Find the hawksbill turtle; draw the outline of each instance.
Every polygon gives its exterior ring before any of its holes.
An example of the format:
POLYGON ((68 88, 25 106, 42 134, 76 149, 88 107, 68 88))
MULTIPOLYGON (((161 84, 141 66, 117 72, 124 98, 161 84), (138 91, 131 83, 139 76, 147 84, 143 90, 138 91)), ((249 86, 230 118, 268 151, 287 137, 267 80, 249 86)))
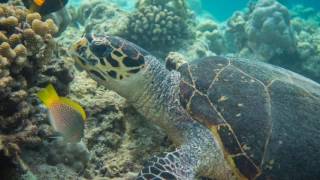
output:
POLYGON ((86 70, 91 77, 101 84, 125 97, 141 114, 165 131, 177 147, 175 151, 167 153, 161 156, 152 158, 140 172, 137 179, 194 179, 198 177, 217 179, 316 179, 320 177, 320 85, 313 81, 288 70, 260 62, 214 56, 207 57, 187 63, 168 61, 166 66, 148 52, 140 47, 119 37, 87 34, 73 46, 76 62, 81 67, 86 70))

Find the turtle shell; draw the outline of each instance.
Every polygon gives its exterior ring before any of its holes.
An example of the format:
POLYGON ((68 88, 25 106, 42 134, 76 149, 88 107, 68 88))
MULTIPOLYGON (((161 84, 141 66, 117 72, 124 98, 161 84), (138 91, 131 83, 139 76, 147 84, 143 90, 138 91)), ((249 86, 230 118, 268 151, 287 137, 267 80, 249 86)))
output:
POLYGON ((320 85, 291 71, 263 63, 243 60, 233 60, 220 57, 207 57, 181 66, 177 70, 181 73, 182 79, 180 83, 180 102, 194 120, 198 121, 210 129, 214 137, 220 142, 225 154, 225 158, 239 177, 250 179, 313 179, 320 176, 320 85))

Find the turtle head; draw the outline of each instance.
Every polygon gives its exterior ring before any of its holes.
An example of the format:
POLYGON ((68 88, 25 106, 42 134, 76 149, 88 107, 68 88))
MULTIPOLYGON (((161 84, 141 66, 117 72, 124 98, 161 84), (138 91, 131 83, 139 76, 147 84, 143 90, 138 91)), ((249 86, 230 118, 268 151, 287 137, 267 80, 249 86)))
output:
POLYGON ((149 53, 136 45, 125 40, 121 38, 113 36, 99 36, 91 34, 87 34, 73 45, 73 52, 76 63, 80 68, 86 70, 92 78, 101 83, 105 85, 109 88, 126 88, 125 85, 130 84, 128 81, 131 82, 140 77, 143 72, 145 68, 145 56, 149 53))

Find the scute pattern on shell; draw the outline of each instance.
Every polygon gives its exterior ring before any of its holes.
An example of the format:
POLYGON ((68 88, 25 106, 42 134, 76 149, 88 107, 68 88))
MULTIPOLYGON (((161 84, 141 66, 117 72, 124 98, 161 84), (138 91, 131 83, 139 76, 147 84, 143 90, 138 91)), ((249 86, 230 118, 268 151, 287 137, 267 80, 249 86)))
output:
POLYGON ((182 76, 182 80, 180 84, 180 102, 189 113, 193 119, 208 127, 224 148, 226 158, 233 167, 240 177, 246 177, 250 179, 260 177, 284 177, 292 172, 297 172, 291 176, 310 177, 318 173, 313 166, 308 164, 303 168, 307 173, 299 174, 300 170, 288 165, 296 163, 296 159, 285 152, 293 152, 295 156, 311 161, 320 154, 313 149, 294 151, 305 143, 305 138, 309 139, 313 148, 320 147, 320 143, 316 141, 320 135, 312 135, 308 129, 320 129, 320 123, 316 117, 320 117, 320 85, 299 75, 284 69, 262 63, 243 60, 232 60, 219 57, 207 57, 181 66, 178 70, 182 76))

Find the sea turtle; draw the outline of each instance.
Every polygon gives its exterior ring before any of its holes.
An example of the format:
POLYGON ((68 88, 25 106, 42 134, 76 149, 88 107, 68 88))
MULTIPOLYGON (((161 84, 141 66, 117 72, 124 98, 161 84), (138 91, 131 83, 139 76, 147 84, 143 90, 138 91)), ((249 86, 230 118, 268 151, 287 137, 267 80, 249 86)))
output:
POLYGON ((282 68, 259 62, 213 56, 207 57, 187 63, 168 61, 166 69, 164 64, 145 50, 138 46, 119 37, 87 34, 81 40, 74 44, 75 58, 78 65, 87 71, 90 76, 101 84, 125 97, 137 110, 149 120, 161 127, 177 146, 176 150, 151 159, 139 174, 137 179, 193 179, 199 177, 218 179, 316 179, 320 177, 320 85, 313 81, 302 76, 282 68))

